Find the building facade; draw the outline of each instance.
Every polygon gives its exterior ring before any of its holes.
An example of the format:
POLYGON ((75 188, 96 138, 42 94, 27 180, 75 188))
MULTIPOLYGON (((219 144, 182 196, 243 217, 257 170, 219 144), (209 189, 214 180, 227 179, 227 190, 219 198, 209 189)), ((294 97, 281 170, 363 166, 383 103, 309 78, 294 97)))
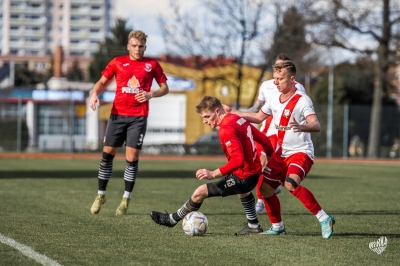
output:
POLYGON ((98 43, 104 41, 105 37, 109 35, 112 22, 112 0, 17 0, 0 0, 1 10, 1 41, 0 43, 1 55, 32 56, 32 55, 41 56, 49 55, 55 52, 57 45, 61 44, 66 56, 81 56, 90 57, 98 48, 98 43))

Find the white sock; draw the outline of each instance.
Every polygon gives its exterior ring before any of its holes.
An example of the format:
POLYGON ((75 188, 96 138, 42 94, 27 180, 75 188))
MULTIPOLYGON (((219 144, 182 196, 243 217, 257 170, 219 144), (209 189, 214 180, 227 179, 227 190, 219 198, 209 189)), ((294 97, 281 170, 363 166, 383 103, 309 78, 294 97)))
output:
POLYGON ((248 223, 248 227, 251 228, 256 228, 260 225, 258 224, 254 224, 248 223))
POLYGON ((319 221, 320 222, 324 221, 325 220, 329 217, 329 215, 325 213, 323 209, 322 209, 315 215, 316 217, 319 221))
POLYGON ((282 221, 278 223, 272 223, 272 227, 275 231, 279 231, 284 229, 284 225, 282 221))
POLYGON ((98 194, 105 195, 106 191, 100 190, 98 190, 98 194))
POLYGON ((264 204, 264 201, 262 199, 258 199, 257 202, 257 204, 264 204))
POLYGON ((125 191, 123 197, 126 198, 130 199, 131 197, 131 192, 125 191))

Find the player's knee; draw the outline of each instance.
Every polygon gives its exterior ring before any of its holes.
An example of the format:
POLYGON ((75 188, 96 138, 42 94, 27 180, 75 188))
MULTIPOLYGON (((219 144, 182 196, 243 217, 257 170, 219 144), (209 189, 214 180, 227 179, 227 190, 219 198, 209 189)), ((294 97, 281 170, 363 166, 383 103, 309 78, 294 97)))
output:
POLYGON ((291 193, 295 188, 296 190, 296 188, 298 185, 296 181, 288 176, 287 176, 285 180, 285 186, 291 193))
POLYGON ((259 189, 260 189, 261 194, 265 199, 269 198, 274 195, 275 189, 268 184, 264 182, 263 182, 260 187, 259 189))
POLYGON ((193 192, 192 197, 192 199, 196 201, 197 202, 203 201, 208 195, 207 191, 207 187, 205 184, 200 186, 193 192))

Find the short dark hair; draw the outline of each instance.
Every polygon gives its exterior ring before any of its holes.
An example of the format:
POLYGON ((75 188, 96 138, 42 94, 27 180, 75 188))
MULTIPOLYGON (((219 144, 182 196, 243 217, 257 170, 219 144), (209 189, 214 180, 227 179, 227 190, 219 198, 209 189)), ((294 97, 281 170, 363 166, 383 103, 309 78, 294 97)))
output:
POLYGON ((283 69, 287 69, 288 73, 293 76, 297 75, 296 74, 296 68, 293 62, 288 60, 281 62, 274 65, 273 68, 274 72, 279 72, 283 69))
POLYGON ((209 111, 213 112, 217 109, 222 107, 221 101, 217 98, 212 96, 204 96, 200 102, 196 107, 196 112, 200 114, 202 112, 206 110, 209 111))
POLYGON ((280 60, 285 61, 289 60, 290 61, 291 59, 288 55, 284 54, 280 54, 276 57, 275 61, 280 60))

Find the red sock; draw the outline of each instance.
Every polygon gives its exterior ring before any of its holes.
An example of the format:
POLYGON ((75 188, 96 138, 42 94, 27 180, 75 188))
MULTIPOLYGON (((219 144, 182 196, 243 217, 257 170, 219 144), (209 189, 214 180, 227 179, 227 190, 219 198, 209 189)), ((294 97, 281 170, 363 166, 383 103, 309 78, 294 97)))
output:
POLYGON ((256 186, 256 194, 258 199, 263 199, 263 197, 261 193, 260 188, 263 182, 263 175, 261 174, 259 178, 258 182, 256 186))
POLYGON ((315 215, 322 209, 312 193, 306 188, 302 186, 298 185, 292 192, 292 196, 293 195, 299 199, 303 204, 311 213, 315 215))
POLYGON ((275 193, 270 197, 266 199, 264 197, 264 202, 266 209, 267 214, 271 223, 278 223, 282 221, 281 214, 280 202, 279 199, 275 193))

